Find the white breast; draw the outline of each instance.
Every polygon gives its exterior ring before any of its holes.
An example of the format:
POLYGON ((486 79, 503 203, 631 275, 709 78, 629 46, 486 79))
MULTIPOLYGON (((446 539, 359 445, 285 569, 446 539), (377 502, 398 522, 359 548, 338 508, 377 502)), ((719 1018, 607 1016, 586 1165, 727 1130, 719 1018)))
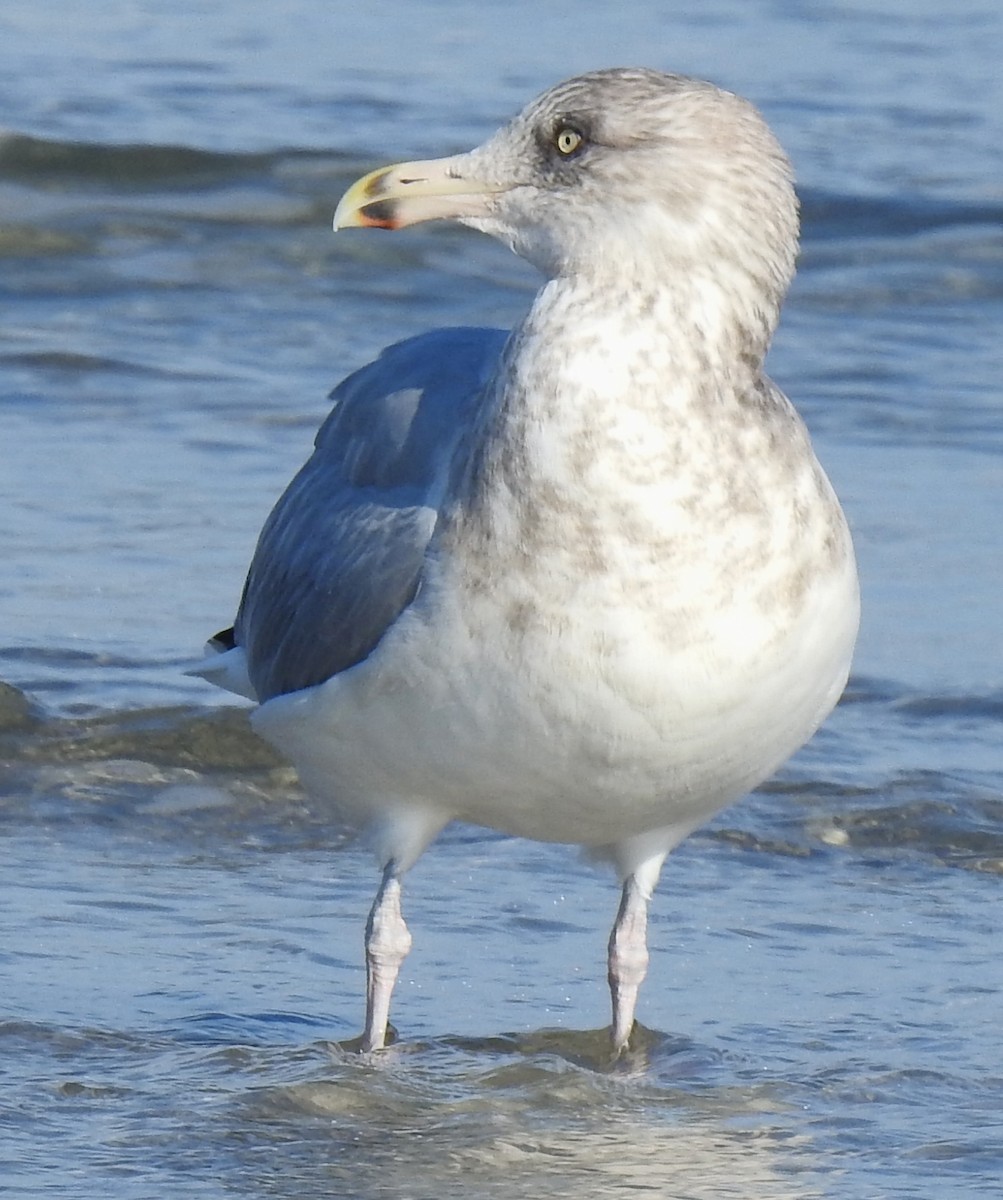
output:
POLYGON ((390 826, 407 813, 409 837, 416 824, 423 844, 448 819, 457 818, 533 838, 601 846, 660 827, 689 830, 760 782, 808 738, 835 704, 846 680, 858 619, 856 574, 844 524, 838 519, 836 554, 832 545, 832 514, 820 511, 799 560, 776 557, 729 591, 711 587, 704 556, 665 569, 662 603, 650 578, 632 592, 630 573, 600 573, 570 593, 565 574, 542 559, 515 572, 499 564, 489 589, 455 557, 433 565, 420 596, 366 662, 316 688, 273 700, 258 712, 255 727, 293 758, 306 785, 361 824, 382 816, 390 826), (798 593, 793 606, 782 602, 784 584, 798 593))
POLYGON ((857 582, 850 539, 839 505, 818 465, 801 422, 785 399, 753 370, 701 368, 672 308, 637 302, 662 329, 631 355, 639 314, 602 308, 599 331, 555 284, 539 300, 498 382, 498 403, 474 438, 469 470, 440 520, 417 596, 366 661, 315 688, 272 700, 257 713, 256 727, 293 759, 305 784, 359 824, 378 823, 397 858, 411 859, 447 820, 457 817, 517 835, 603 847, 659 829, 667 846, 765 778, 811 735, 835 703, 845 683, 858 620, 857 582))

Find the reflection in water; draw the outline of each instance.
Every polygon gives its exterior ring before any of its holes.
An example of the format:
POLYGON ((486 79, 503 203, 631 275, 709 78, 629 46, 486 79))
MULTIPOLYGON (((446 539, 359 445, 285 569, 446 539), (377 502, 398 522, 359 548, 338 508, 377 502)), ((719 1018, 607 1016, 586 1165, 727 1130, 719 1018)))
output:
POLYGON ((309 1187, 327 1186, 333 1195, 433 1197, 469 1196, 526 1197, 653 1195, 672 1197, 784 1200, 822 1195, 811 1182, 812 1164, 807 1141, 784 1128, 783 1105, 768 1086, 715 1086, 706 1051, 642 1030, 645 1062, 612 1071, 601 1069, 608 1058, 608 1029, 581 1033, 561 1030, 487 1041, 452 1039, 393 1049, 368 1061, 335 1050, 326 1077, 259 1091, 249 1099, 246 1119, 267 1128, 284 1166, 309 1187))

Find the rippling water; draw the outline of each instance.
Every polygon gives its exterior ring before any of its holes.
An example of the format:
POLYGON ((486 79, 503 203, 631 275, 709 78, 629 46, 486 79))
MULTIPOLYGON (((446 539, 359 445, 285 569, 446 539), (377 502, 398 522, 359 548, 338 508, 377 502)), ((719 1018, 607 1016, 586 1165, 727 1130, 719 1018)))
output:
POLYGON ((1003 673, 999 614, 1003 580, 1003 81, 998 67, 1003 20, 997 1, 802 4, 711 0, 683 15, 647 2, 613 6, 378 2, 356 12, 326 3, 40 5, 8 0, 0 12, 0 558, 0 834, 4 853, 0 1097, 0 1190, 20 1196, 617 1196, 835 1198, 998 1196, 1003 1172, 1003 971, 999 950, 1003 848, 1003 673), (836 716, 775 781, 687 842, 670 859, 653 911, 643 1047, 615 1072, 604 1061, 604 940, 617 900, 612 881, 565 850, 456 827, 414 869, 404 896, 415 939, 394 1010, 402 1039, 375 1063, 338 1047, 358 1033, 362 1002, 361 934, 376 878, 367 854, 303 799, 290 772, 248 733, 245 712, 182 672, 206 635, 230 620, 260 521, 309 446, 331 384, 387 342, 438 323, 511 323, 533 295, 535 276, 500 247, 460 230, 427 226, 396 237, 328 232, 343 186, 377 162, 470 147, 540 88, 581 68, 639 62, 708 76, 757 100, 796 160, 805 212, 803 261, 770 366, 803 411, 856 529, 866 617, 852 685, 836 716))

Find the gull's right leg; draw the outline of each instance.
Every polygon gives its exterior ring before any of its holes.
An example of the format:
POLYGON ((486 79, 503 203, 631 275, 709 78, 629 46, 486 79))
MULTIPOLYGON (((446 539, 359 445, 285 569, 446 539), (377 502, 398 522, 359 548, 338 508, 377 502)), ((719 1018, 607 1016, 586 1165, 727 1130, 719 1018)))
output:
POLYGON ((385 1046, 391 998, 401 964, 411 948, 412 939, 402 915, 400 906, 401 884, 396 862, 392 859, 384 869, 382 881, 369 916, 366 932, 367 997, 365 1026, 361 1047, 364 1052, 381 1049, 385 1046))

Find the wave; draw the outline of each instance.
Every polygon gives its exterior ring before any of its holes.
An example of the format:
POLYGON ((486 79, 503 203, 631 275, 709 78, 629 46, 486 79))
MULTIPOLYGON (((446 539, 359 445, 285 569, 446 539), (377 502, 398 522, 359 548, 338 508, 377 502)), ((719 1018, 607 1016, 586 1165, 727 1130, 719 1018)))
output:
MULTIPOLYGON (((16 688, 0 683, 0 742, 4 767, 0 783, 0 807, 5 821, 28 825, 96 821, 101 824, 152 822, 167 836, 199 839, 250 835, 278 846, 347 836, 330 811, 311 809, 289 768, 251 731, 246 708, 206 708, 190 705, 111 712, 83 718, 52 717, 16 688)), ((821 854, 853 854, 868 862, 916 854, 941 866, 994 875, 1003 874, 1003 798, 978 772, 890 769, 882 779, 849 783, 826 770, 828 755, 820 751, 797 769, 782 774, 697 836, 704 844, 768 856, 808 858, 821 854)), ((936 724, 946 718, 997 723, 1003 719, 1003 696, 910 695, 885 681, 855 680, 844 704, 872 706, 874 725, 907 717, 936 724)))
POLYGON ((192 706, 159 707, 106 713, 80 718, 50 716, 18 688, 0 682, 0 733, 5 739, 5 763, 50 764, 136 759, 158 766, 213 771, 219 770, 254 771, 278 767, 282 761, 250 730, 247 708, 233 707, 202 709, 192 706))
POLYGON ((958 227, 988 226, 997 232, 1003 223, 1003 203, 974 204, 970 202, 938 200, 920 195, 873 197, 829 192, 808 188, 799 192, 806 238, 819 241, 839 239, 851 235, 858 238, 881 238, 916 234, 958 227))
POLYGON ((142 186, 162 187, 169 184, 180 186, 204 185, 267 172, 281 155, 259 153, 221 153, 181 145, 115 144, 51 140, 14 132, 0 133, 0 178, 28 184, 45 185, 79 181, 116 188, 142 186))
MULTIPOLYGON (((14 131, 0 132, 0 179, 44 188, 74 183, 107 190, 209 189, 225 184, 267 177, 297 189, 314 177, 327 192, 331 175, 347 181, 385 158, 385 148, 374 147, 370 156, 292 147, 266 152, 220 152, 184 145, 160 144, 121 144, 47 139, 14 131)), ((868 237, 909 234, 957 226, 1000 226, 1003 222, 1003 203, 954 202, 913 195, 870 197, 806 187, 800 190, 805 237, 823 242, 847 236, 868 237)))

